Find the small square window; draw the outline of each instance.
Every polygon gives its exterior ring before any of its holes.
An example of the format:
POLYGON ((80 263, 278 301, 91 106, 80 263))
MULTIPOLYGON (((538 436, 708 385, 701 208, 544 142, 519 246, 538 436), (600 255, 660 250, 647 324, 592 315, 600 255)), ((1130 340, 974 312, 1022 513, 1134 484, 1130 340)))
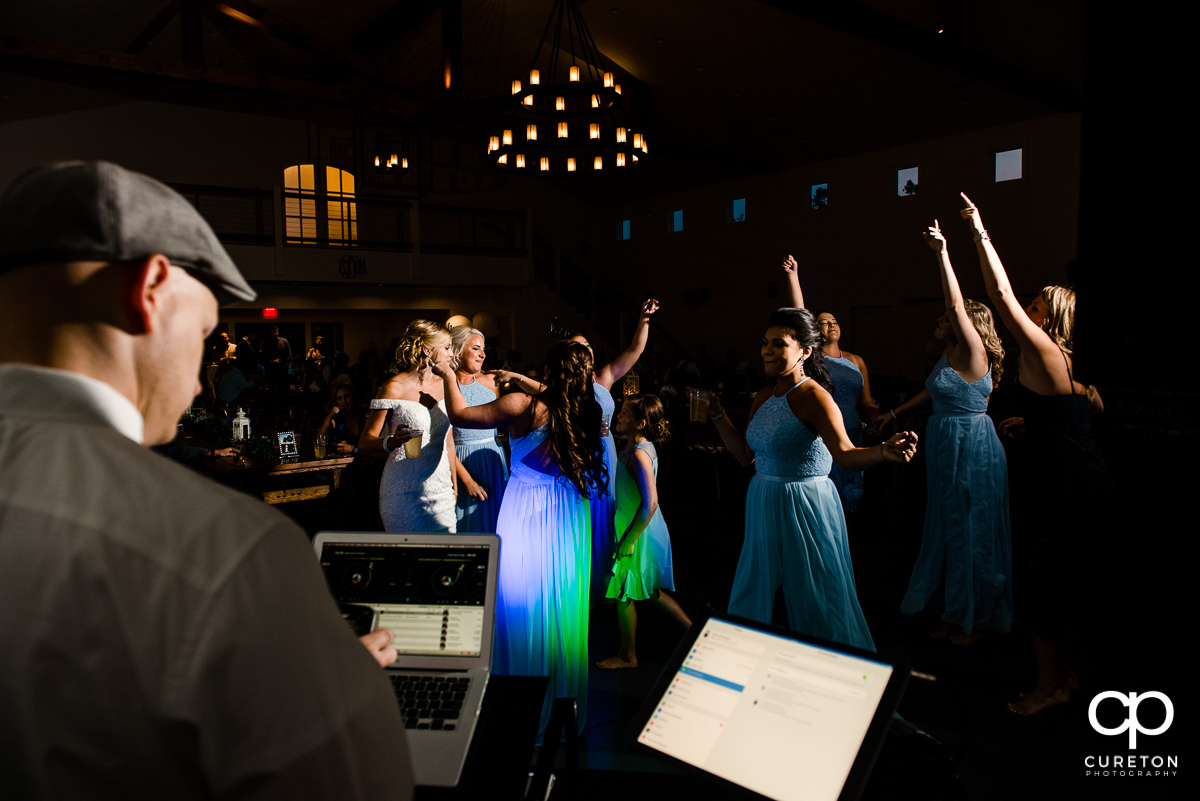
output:
POLYGON ((746 221, 746 198, 738 198, 731 201, 730 208, 730 222, 736 222, 746 221))
POLYGON ((631 219, 624 219, 620 221, 618 237, 622 241, 631 239, 631 219))
POLYGON ((672 232, 681 232, 683 229, 683 209, 675 209, 672 214, 672 232))
POLYGON ((916 196, 918 189, 918 167, 911 167, 897 170, 896 177, 897 197, 909 197, 916 196))
POLYGON ((1022 148, 1008 150, 995 152, 993 160, 993 181, 1000 182, 1022 179, 1022 148))
POLYGON ((822 183, 816 184, 810 186, 810 205, 813 210, 822 210, 828 207, 828 183, 822 183))

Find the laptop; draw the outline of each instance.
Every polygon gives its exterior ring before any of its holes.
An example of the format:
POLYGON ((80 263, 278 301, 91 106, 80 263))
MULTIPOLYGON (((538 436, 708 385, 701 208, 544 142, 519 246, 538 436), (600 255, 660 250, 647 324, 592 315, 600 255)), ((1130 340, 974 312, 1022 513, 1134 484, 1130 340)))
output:
POLYGON ((500 543, 497 535, 407 534, 320 532, 313 545, 332 594, 353 626, 357 617, 362 632, 387 627, 400 657, 387 670, 403 715, 417 785, 452 787, 458 783, 474 732, 491 667, 500 543))
POLYGON ((786 801, 850 801, 860 796, 910 674, 909 665, 871 653, 724 614, 714 613, 693 625, 635 719, 630 735, 639 748, 709 774, 725 795, 786 801))

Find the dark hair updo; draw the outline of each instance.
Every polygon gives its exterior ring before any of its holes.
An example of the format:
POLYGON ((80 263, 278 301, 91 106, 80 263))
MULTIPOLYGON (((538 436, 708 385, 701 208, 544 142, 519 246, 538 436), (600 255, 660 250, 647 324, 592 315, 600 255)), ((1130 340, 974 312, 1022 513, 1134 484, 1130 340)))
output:
POLYGON ((641 433, 647 440, 656 445, 665 444, 670 438, 670 427, 665 415, 665 411, 661 402, 657 395, 643 394, 626 398, 623 403, 629 410, 635 422, 646 424, 641 433))
POLYGON ((832 393, 834 386, 829 374, 822 349, 825 339, 818 326, 814 315, 805 308, 779 308, 769 316, 766 328, 779 327, 786 329, 802 348, 812 348, 811 355, 803 361, 804 373, 815 380, 821 386, 832 393))

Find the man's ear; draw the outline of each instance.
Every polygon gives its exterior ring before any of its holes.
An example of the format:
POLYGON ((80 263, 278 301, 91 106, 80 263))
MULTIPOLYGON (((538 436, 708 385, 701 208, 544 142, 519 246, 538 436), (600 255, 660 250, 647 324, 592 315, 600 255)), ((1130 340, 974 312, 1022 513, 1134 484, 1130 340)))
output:
POLYGON ((133 284, 130 288, 130 307, 137 334, 151 333, 156 329, 159 316, 164 308, 165 288, 170 275, 171 264, 165 255, 155 254, 139 264, 136 271, 133 284))

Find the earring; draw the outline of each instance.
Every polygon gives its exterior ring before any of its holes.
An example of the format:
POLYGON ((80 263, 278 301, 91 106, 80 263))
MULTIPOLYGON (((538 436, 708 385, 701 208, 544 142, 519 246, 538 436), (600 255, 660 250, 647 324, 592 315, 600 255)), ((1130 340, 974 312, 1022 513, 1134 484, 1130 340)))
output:
POLYGON ((804 359, 801 359, 798 366, 799 370, 798 375, 799 379, 802 380, 806 377, 806 373, 804 367, 804 359))

